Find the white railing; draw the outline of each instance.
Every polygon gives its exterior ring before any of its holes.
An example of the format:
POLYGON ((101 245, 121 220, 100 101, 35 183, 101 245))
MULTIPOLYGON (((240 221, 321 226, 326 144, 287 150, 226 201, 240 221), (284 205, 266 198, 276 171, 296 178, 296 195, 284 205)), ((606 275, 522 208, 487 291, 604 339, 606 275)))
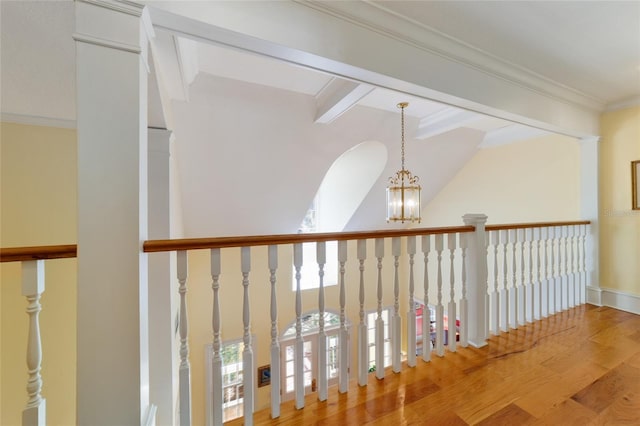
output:
POLYGON ((559 224, 530 224, 503 226, 487 226, 488 262, 490 266, 489 283, 489 326, 491 334, 495 335, 578 305, 585 303, 587 282, 586 263, 586 240, 588 233, 588 224, 583 222, 559 224))
MULTIPOLYGON (((300 287, 303 263, 302 243, 316 243, 317 307, 319 313, 317 357, 318 361, 317 397, 321 401, 328 399, 327 352, 324 313, 327 309, 340 313, 338 386, 341 393, 348 391, 350 344, 352 340, 346 325, 348 314, 356 319, 357 381, 362 387, 367 384, 369 373, 369 346, 365 307, 375 305, 375 378, 384 379, 385 371, 379 360, 384 359, 385 324, 382 313, 384 304, 391 300, 392 311, 390 315, 391 371, 400 373, 404 358, 408 369, 416 365, 417 347, 421 346, 422 360, 429 361, 432 355, 445 356, 446 352, 456 352, 458 346, 483 346, 490 333, 498 333, 584 302, 586 281, 585 264, 585 242, 588 222, 491 226, 484 228, 485 215, 465 216, 466 226, 458 227, 349 233, 307 234, 181 240, 147 241, 144 246, 147 252, 176 250, 178 254, 178 271, 185 269, 189 250, 210 249, 213 287, 213 307, 212 424, 222 424, 223 399, 222 390, 223 372, 220 351, 220 330, 225 327, 220 312, 220 282, 230 285, 237 281, 237 271, 223 277, 220 266, 221 250, 231 247, 241 247, 241 283, 243 289, 242 314, 225 321, 242 321, 244 346, 243 361, 244 424, 252 425, 255 397, 254 353, 257 349, 252 345, 249 291, 252 281, 268 281, 270 285, 270 309, 263 309, 256 321, 270 323, 271 397, 271 415, 274 419, 280 415, 282 371, 278 329, 278 299, 286 296, 290 284, 275 282, 279 263, 290 271, 293 263, 295 290, 295 316, 294 373, 295 407, 301 410, 305 406, 304 351, 305 338, 302 331, 302 293, 300 287), (324 273, 327 241, 338 241, 339 298, 325 299, 324 273), (423 316, 421 342, 416 342, 416 258, 419 241, 424 263, 417 273, 422 275, 423 316), (252 265, 252 247, 268 245, 268 257, 263 265, 252 265), (401 322, 400 292, 407 295, 406 325, 401 322), (385 268, 385 247, 391 246, 391 271, 385 268), (435 301, 435 332, 431 331, 431 300, 435 301), (357 289, 357 299, 347 301, 346 288, 357 289), (293 253, 293 259, 278 256, 278 252, 293 253), (406 355, 402 351, 402 333, 406 336, 406 355), (368 240, 374 248, 372 257, 367 251, 368 240), (546 250, 542 258, 536 251, 541 246, 546 250), (366 274, 373 268, 376 274, 366 274)), ((189 386, 181 383, 181 410, 189 410, 189 386)), ((189 415, 181 416, 183 426, 189 424, 189 415)), ((183 358, 181 366, 188 368, 188 361, 183 358)), ((181 341, 188 341, 181 328, 181 341)), ((188 383, 188 374, 179 378, 188 383)))
POLYGON ((22 276, 22 295, 27 299, 27 306, 26 311, 29 317, 29 322, 26 355, 28 377, 26 386, 28 397, 26 405, 22 413, 22 425, 27 426, 46 426, 46 400, 42 394, 43 381, 41 374, 41 367, 43 358, 39 316, 42 308, 40 303, 40 299, 45 290, 45 259, 55 259, 76 257, 76 245, 67 245, 65 246, 29 247, 2 249, 0 253, 0 262, 21 262, 22 276))
MULTIPOLYGON (((584 303, 588 284, 587 257, 588 221, 484 226, 485 215, 467 215, 462 227, 416 229, 347 233, 312 234, 150 241, 144 243, 144 252, 176 251, 180 304, 179 326, 180 346, 179 385, 180 425, 191 425, 191 396, 187 296, 189 282, 194 279, 187 276, 189 250, 209 249, 212 295, 212 424, 222 424, 224 397, 222 393, 223 361, 221 355, 221 333, 226 321, 240 321, 242 325, 243 405, 245 425, 252 424, 256 398, 254 362, 257 349, 252 341, 250 289, 252 285, 252 247, 268 246, 265 264, 253 264, 253 274, 270 285, 269 309, 261 309, 255 320, 270 324, 271 396, 271 416, 280 416, 281 394, 281 353, 278 329, 278 300, 288 293, 289 283, 278 283, 276 279, 280 264, 287 270, 295 269, 295 406, 302 409, 306 403, 303 370, 302 293, 300 288, 303 243, 315 242, 317 250, 317 307, 320 314, 318 352, 319 365, 318 398, 322 401, 328 399, 327 345, 323 312, 340 312, 338 368, 338 387, 340 393, 348 392, 351 344, 357 349, 356 381, 366 387, 369 376, 369 344, 365 308, 376 305, 375 338, 376 378, 383 379, 386 373, 380 362, 385 356, 383 306, 390 304, 391 372, 400 373, 405 359, 407 368, 416 367, 418 351, 424 361, 456 351, 458 346, 484 346, 489 334, 498 334, 584 303), (327 241, 338 241, 339 298, 325 298, 324 271, 327 241), (220 288, 223 283, 242 287, 242 309, 235 318, 222 318, 220 288), (221 249, 240 247, 240 270, 222 275, 221 249), (421 334, 417 331, 415 301, 424 304, 421 334), (357 319, 356 340, 351 340, 348 316, 357 319), (435 332, 431 331, 431 301, 434 302, 435 332), (391 262, 385 262, 385 249, 391 247, 391 262), (402 323, 401 308, 406 303, 406 324, 402 323), (368 241, 374 247, 373 256, 367 253, 368 241), (401 343, 403 334, 406 338, 405 354, 401 343), (415 289, 421 281, 423 289, 415 289)), ((40 298, 44 290, 44 261, 48 259, 76 257, 76 246, 52 246, 1 249, 1 262, 22 262, 22 293, 26 297, 29 328, 26 354, 28 377, 26 406, 23 412, 23 425, 46 425, 46 403, 42 393, 42 349, 39 320, 40 298)))

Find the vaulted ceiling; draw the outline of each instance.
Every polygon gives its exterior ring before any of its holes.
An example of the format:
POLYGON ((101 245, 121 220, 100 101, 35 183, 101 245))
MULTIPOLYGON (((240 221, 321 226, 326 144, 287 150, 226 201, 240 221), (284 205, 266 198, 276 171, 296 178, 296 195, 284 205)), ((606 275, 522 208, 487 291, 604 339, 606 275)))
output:
MULTIPOLYGON (((543 135, 549 131, 454 106, 409 93, 391 90, 245 51, 200 41, 156 27, 156 38, 152 41, 153 71, 150 77, 150 126, 169 128, 175 132, 182 185, 182 203, 185 214, 185 230, 188 236, 242 233, 295 232, 326 171, 341 154, 361 142, 374 139, 388 146, 388 165, 348 225, 350 229, 369 229, 381 226, 383 189, 387 178, 398 168, 399 114, 395 104, 404 100, 411 103, 406 111, 409 165, 425 181, 423 199, 430 200, 481 147, 489 147, 543 135), (259 208, 262 220, 256 223, 254 210, 259 208)), ((640 99, 640 2, 516 2, 298 1, 295 5, 308 7, 401 40, 460 61, 467 66, 506 79, 519 78, 519 84, 594 111, 640 99)), ((43 124, 74 126, 75 117, 75 89, 74 6, 72 1, 44 1, 22 2, 2 0, 2 120, 25 121, 35 117, 43 124)), ((187 16, 213 9, 237 7, 230 2, 145 2, 154 7, 187 16)))

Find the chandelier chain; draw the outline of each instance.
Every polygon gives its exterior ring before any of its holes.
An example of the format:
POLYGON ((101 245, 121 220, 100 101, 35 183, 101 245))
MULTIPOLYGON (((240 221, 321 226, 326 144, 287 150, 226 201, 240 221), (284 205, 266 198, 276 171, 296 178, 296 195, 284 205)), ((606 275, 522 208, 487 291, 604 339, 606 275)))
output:
POLYGON ((405 130, 404 111, 405 105, 400 103, 401 107, 401 153, 402 169, 404 172, 405 168, 405 130))

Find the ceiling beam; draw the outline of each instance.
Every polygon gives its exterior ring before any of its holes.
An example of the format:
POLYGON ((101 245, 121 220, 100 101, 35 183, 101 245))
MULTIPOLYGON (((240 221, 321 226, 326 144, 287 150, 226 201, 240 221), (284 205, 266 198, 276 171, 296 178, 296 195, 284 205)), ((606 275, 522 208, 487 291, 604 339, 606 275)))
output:
POLYGON ((496 146, 504 145, 537 137, 550 134, 548 131, 532 127, 516 124, 506 126, 486 132, 483 142, 478 146, 481 148, 495 147, 496 146))
POLYGON ((334 77, 316 96, 316 112, 315 123, 328 124, 357 104, 361 99, 372 91, 374 87, 364 84, 357 83, 347 80, 334 77))
POLYGON ((469 111, 451 107, 448 107, 421 119, 415 137, 417 139, 424 139, 442 134, 460 127, 464 127, 469 124, 482 119, 482 115, 469 111))

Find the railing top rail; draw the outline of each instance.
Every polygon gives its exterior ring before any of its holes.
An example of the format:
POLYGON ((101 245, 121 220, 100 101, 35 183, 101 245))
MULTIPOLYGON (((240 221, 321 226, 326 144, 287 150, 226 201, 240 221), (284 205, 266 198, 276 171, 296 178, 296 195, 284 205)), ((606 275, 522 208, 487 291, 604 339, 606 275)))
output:
POLYGON ((73 258, 77 257, 77 245, 74 244, 70 245, 63 245, 41 246, 24 247, 0 248, 0 262, 9 262, 24 261, 48 259, 73 258))
POLYGON ((261 236, 250 236, 184 239, 154 240, 144 241, 143 252, 156 252, 219 248, 255 246, 327 241, 354 240, 410 236, 474 232, 475 226, 458 226, 454 227, 420 228, 368 231, 320 233, 267 235, 261 236))
POLYGON ((541 228, 562 226, 583 225, 589 225, 591 222, 587 220, 585 221, 580 221, 546 222, 523 223, 515 224, 505 224, 487 225, 485 228, 486 231, 504 230, 520 229, 531 228, 541 228))

